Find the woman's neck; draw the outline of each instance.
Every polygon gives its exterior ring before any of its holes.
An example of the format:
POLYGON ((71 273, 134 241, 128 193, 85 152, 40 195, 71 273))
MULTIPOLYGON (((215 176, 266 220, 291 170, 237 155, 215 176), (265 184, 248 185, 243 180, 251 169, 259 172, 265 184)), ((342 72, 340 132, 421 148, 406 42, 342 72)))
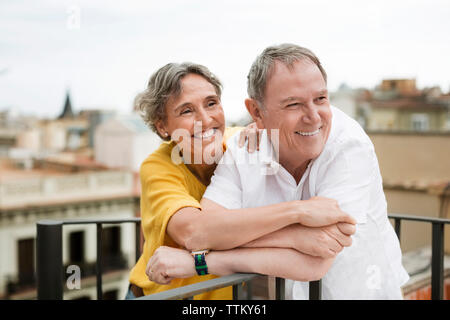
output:
POLYGON ((217 165, 218 164, 214 163, 212 164, 186 164, 186 166, 200 182, 206 186, 210 185, 211 178, 217 165))

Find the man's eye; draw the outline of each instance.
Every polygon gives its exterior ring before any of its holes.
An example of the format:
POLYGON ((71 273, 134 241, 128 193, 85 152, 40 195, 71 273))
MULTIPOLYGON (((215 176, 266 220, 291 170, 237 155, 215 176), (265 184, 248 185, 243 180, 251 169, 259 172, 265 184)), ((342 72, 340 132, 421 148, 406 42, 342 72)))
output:
POLYGON ((293 103, 288 105, 285 107, 290 108, 299 106, 299 103, 293 103))
POLYGON ((215 101, 212 101, 208 102, 207 106, 208 104, 208 107, 212 107, 216 105, 218 103, 215 101))

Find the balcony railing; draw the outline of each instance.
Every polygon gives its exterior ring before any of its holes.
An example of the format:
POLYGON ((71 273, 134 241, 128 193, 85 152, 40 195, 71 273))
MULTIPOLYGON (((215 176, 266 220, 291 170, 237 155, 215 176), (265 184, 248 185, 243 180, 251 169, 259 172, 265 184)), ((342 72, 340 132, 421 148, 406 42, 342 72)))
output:
MULTIPOLYGON (((77 224, 97 224, 97 260, 96 264, 97 288, 97 299, 102 300, 102 255, 101 251, 102 243, 102 224, 135 223, 135 256, 137 261, 140 255, 140 218, 130 218, 128 219, 104 220, 74 220, 60 221, 46 220, 37 222, 37 283, 39 300, 52 299, 62 300, 63 295, 62 225, 77 224)), ((432 277, 431 282, 432 300, 443 300, 444 250, 444 224, 450 224, 450 219, 444 219, 393 214, 388 217, 394 220, 395 230, 400 242, 401 221, 405 220, 428 223, 432 223, 432 277)), ((192 299, 194 295, 230 286, 233 286, 233 299, 251 299, 251 290, 247 290, 247 297, 243 296, 243 287, 244 283, 250 284, 257 274, 244 274, 240 273, 222 277, 138 298, 140 300, 159 300, 192 299)), ((310 300, 321 300, 321 280, 310 282, 309 296, 310 300)), ((281 278, 276 278, 275 293, 275 300, 285 300, 285 281, 281 278)))
POLYGON ((96 244, 97 252, 95 271, 96 276, 97 296, 97 300, 102 300, 103 293, 102 286, 103 260, 102 247, 102 230, 104 224, 110 224, 135 223, 135 252, 136 262, 140 255, 140 232, 141 222, 140 218, 129 218, 127 219, 111 219, 93 220, 87 219, 58 221, 54 220, 44 220, 37 223, 37 287, 37 295, 38 300, 44 300, 51 299, 62 300, 63 296, 63 269, 62 230, 64 225, 76 225, 95 224, 97 228, 96 244))

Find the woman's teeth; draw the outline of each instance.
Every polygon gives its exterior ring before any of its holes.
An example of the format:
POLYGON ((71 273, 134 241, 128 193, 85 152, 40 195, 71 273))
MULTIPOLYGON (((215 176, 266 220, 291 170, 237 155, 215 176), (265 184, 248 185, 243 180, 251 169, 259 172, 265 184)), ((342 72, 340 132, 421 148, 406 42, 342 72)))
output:
POLYGON ((207 139, 213 136, 214 135, 216 130, 214 129, 210 129, 200 133, 194 134, 194 137, 200 139, 207 139))

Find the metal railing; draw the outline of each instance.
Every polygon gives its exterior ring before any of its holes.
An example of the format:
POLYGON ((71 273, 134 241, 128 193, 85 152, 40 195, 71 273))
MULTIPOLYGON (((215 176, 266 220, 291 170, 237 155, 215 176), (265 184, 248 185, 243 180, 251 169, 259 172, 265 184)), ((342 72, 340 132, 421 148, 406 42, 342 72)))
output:
POLYGON ((403 220, 419 222, 432 224, 432 245, 431 268, 431 300, 443 300, 444 266, 444 228, 445 224, 450 224, 450 219, 435 218, 416 216, 396 214, 391 214, 387 217, 394 220, 394 228, 400 243, 401 227, 401 221, 403 220))
MULTIPOLYGON (((102 255, 101 251, 102 243, 101 237, 103 224, 135 223, 136 261, 140 258, 140 218, 131 218, 127 219, 105 220, 72 220, 60 221, 46 220, 37 222, 37 283, 39 300, 63 298, 63 272, 62 249, 62 225, 79 224, 97 224, 97 260, 96 264, 97 288, 97 299, 102 300, 102 255)), ((400 242, 401 220, 432 223, 432 278, 431 282, 432 300, 439 300, 443 299, 444 226, 446 224, 450 224, 450 219, 444 219, 394 214, 390 214, 389 218, 394 220, 395 230, 400 242)), ((194 295, 230 286, 233 286, 233 299, 244 299, 243 290, 244 283, 250 286, 252 280, 259 274, 245 274, 239 273, 193 284, 138 298, 140 300, 160 300, 183 299, 192 299, 194 295)), ((309 300, 321 300, 321 280, 309 282, 309 300)), ((281 278, 276 278, 275 291, 275 300, 285 300, 285 280, 281 278)), ((251 299, 251 290, 247 290, 247 299, 251 299)))
POLYGON ((102 300, 103 293, 102 286, 102 229, 104 224, 110 224, 135 223, 135 250, 136 262, 140 256, 140 236, 141 218, 129 218, 127 219, 106 219, 98 220, 86 219, 57 221, 55 220, 45 220, 37 222, 37 242, 36 247, 37 267, 37 296, 38 300, 46 300, 50 299, 63 300, 63 277, 64 273, 63 268, 62 231, 64 225, 76 225, 95 224, 97 228, 96 246, 97 250, 96 267, 95 269, 96 273, 97 299, 102 300))

